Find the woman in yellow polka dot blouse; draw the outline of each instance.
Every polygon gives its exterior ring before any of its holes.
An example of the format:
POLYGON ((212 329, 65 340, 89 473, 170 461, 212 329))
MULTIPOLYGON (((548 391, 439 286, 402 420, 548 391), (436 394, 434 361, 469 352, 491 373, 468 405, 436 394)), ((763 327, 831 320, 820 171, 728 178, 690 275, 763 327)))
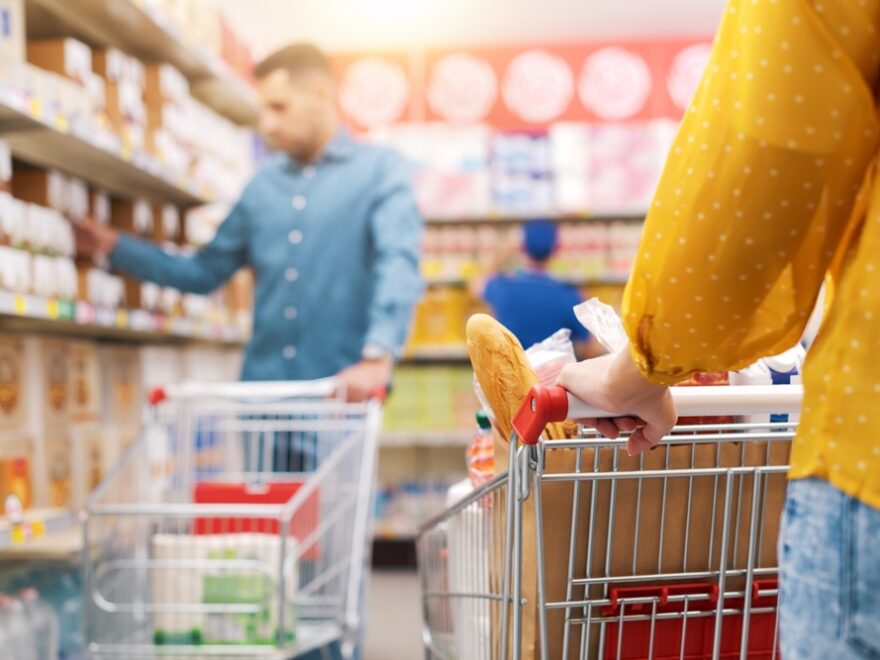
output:
POLYGON ((625 295, 623 318, 631 341, 630 351, 573 365, 562 374, 560 384, 598 406, 639 417, 602 421, 599 430, 608 435, 634 430, 627 448, 638 453, 660 440, 677 418, 667 387, 698 371, 735 370, 794 345, 800 338, 827 272, 833 278, 833 304, 804 369, 805 397, 799 433, 793 445, 791 475, 781 535, 781 638, 785 658, 880 658, 880 256, 880 177, 876 176, 880 126, 875 96, 880 60, 880 0, 730 0, 701 86, 683 121, 646 222, 641 249, 625 295))

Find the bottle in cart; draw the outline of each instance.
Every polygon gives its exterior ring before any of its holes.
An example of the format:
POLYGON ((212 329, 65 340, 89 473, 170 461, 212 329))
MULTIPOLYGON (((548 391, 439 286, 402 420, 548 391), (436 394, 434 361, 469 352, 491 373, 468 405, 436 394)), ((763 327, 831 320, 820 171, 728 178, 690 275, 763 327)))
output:
POLYGON ((472 438, 467 449, 467 463, 470 480, 474 487, 478 487, 490 480, 494 473, 494 452, 491 422, 487 412, 481 409, 477 412, 476 417, 477 424, 472 438))
POLYGON ((32 588, 22 590, 20 597, 30 628, 36 639, 35 651, 38 660, 59 658, 59 620, 51 606, 41 598, 36 589, 32 588))

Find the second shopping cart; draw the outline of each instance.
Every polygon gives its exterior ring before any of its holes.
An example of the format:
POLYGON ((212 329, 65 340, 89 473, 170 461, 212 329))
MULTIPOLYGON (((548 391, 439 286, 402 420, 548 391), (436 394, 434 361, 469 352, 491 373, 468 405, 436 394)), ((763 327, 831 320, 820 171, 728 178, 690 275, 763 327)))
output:
POLYGON ((382 422, 380 403, 350 404, 334 394, 334 381, 307 383, 257 383, 177 386, 156 394, 145 431, 86 504, 86 556, 86 633, 89 653, 96 658, 199 657, 244 657, 289 658, 334 644, 349 658, 360 639, 364 573, 367 563, 378 431, 382 422), (279 471, 280 464, 304 466, 306 471, 279 471))

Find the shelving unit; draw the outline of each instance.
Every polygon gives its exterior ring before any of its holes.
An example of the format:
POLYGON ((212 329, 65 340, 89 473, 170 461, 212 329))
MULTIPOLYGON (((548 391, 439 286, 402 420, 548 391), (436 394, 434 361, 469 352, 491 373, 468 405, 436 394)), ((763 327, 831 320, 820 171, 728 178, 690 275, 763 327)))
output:
MULTIPOLYGON (((581 278, 563 277, 559 279, 573 286, 582 287, 615 286, 624 286, 628 280, 627 278, 616 278, 612 277, 602 278, 581 278)), ((450 277, 435 277, 424 280, 428 286, 441 286, 462 287, 467 285, 468 281, 464 278, 450 277)))
POLYGON ((34 508, 27 511, 22 522, 17 524, 10 523, 6 518, 0 519, 0 550, 19 546, 24 547, 28 544, 50 535, 74 528, 76 524, 76 515, 68 509, 44 509, 34 508))
POLYGON ((36 165, 81 173, 84 179, 113 193, 127 196, 142 195, 154 200, 168 201, 185 207, 210 201, 214 195, 209 190, 198 190, 188 181, 174 179, 159 161, 144 153, 126 151, 115 137, 109 134, 100 135, 80 133, 65 116, 50 116, 38 99, 29 99, 5 85, 0 85, 0 135, 9 142, 15 156, 36 165))
POLYGON ((172 64, 190 79, 193 93, 198 99, 221 114, 240 124, 249 125, 256 123, 258 111, 255 95, 252 89, 222 62, 206 53, 198 44, 186 42, 176 26, 145 3, 137 0, 86 0, 74 3, 67 0, 27 0, 26 20, 30 37, 46 38, 71 35, 93 45, 118 47, 145 61, 163 61, 172 64))
POLYGON ((437 346, 433 347, 429 346, 424 346, 413 350, 403 357, 402 363, 407 364, 428 364, 469 363, 469 358, 466 345, 457 345, 437 346))
POLYGON ((427 218, 425 223, 431 226, 494 225, 515 225, 522 224, 532 219, 538 218, 547 219, 562 223, 589 223, 593 222, 608 223, 616 222, 639 223, 644 221, 644 214, 629 214, 609 215, 605 214, 589 215, 567 215, 545 214, 535 214, 527 216, 515 216, 493 215, 477 217, 445 218, 427 218))
POLYGON ((386 431, 380 437, 380 448, 426 447, 439 447, 462 448, 466 447, 471 438, 471 434, 460 431, 386 431))
POLYGON ((161 342, 194 340, 215 342, 219 344, 240 345, 246 340, 246 333, 236 327, 207 322, 194 322, 188 319, 177 318, 173 319, 139 310, 114 310, 97 308, 87 303, 11 294, 0 290, 0 329, 38 332, 95 338, 161 342))

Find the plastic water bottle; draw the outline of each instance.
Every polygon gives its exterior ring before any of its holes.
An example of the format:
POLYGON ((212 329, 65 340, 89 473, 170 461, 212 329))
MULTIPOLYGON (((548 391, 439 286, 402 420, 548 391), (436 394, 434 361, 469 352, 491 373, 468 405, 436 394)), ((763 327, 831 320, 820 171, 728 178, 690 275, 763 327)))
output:
POLYGON ((31 628, 22 603, 8 596, 0 596, 0 608, 5 626, 7 644, 5 650, 9 657, 18 660, 42 660, 36 653, 36 636, 31 628))
POLYGON ((59 621, 57 615, 49 604, 40 597, 36 589, 28 588, 22 591, 20 595, 21 601, 31 629, 36 637, 36 657, 40 660, 54 660, 59 657, 59 621))

